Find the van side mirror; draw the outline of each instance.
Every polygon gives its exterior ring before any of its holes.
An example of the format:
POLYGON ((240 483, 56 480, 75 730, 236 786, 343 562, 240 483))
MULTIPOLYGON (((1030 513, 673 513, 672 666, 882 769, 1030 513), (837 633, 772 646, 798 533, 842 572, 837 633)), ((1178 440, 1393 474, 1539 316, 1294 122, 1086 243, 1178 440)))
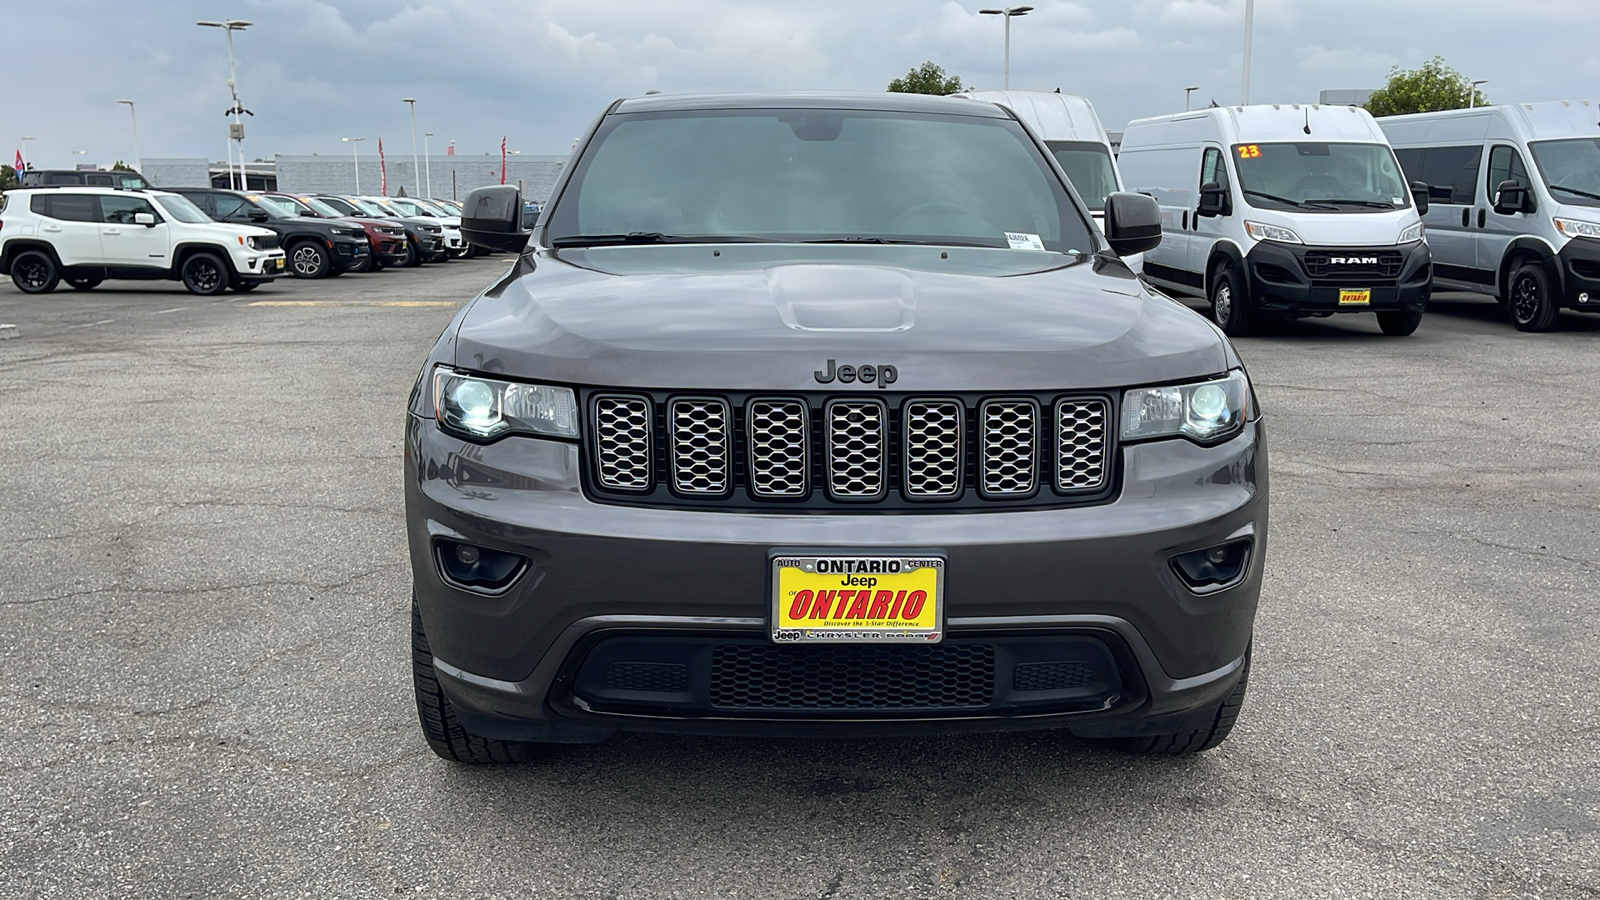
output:
POLYGON ((148 227, 154 227, 157 223, 155 215, 151 213, 143 212, 136 212, 133 216, 133 220, 134 224, 141 225, 148 227))
POLYGON ((1106 196, 1104 210, 1104 232, 1113 252, 1121 257, 1154 249, 1160 244, 1162 235, 1160 207, 1154 199, 1144 194, 1125 192, 1113 192, 1106 196))
POLYGON ((1428 183, 1418 180, 1409 183, 1408 187, 1419 215, 1426 215, 1430 207, 1430 192, 1428 183))
POLYGON ((519 252, 526 246, 531 232, 522 227, 523 203, 520 190, 512 185, 494 185, 476 189, 470 192, 464 201, 461 219, 461 231, 464 241, 492 250, 519 252))
POLYGON ((1527 188, 1519 182, 1512 180, 1502 181, 1496 188, 1493 206, 1496 213, 1506 215, 1532 211, 1532 198, 1527 188))
POLYGON ((1201 186, 1199 204, 1197 211, 1197 215, 1205 217, 1213 217, 1228 214, 1228 189, 1216 182, 1209 182, 1201 186))

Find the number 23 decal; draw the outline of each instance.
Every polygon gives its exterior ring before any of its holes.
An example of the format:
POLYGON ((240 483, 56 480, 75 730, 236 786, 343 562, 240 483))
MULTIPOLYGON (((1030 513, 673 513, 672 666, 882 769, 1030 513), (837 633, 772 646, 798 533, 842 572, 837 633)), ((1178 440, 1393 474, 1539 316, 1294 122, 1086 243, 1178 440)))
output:
POLYGON ((1254 143, 1249 145, 1239 145, 1237 148, 1238 154, 1241 159, 1254 158, 1261 156, 1259 146, 1254 143))

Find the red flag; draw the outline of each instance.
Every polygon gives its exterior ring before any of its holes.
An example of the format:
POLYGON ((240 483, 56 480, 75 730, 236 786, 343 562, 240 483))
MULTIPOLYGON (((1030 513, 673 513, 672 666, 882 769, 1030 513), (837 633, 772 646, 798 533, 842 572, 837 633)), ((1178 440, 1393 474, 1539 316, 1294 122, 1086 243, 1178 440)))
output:
POLYGON ((454 142, 451 142, 447 147, 447 156, 454 156, 454 142))
POLYGON ((501 145, 502 157, 502 168, 500 180, 501 185, 505 184, 506 176, 506 157, 507 153, 506 146, 506 137, 503 136, 501 145))
POLYGON ((380 137, 378 140, 378 153, 380 160, 380 194, 387 197, 386 176, 386 166, 381 139, 380 137))
POLYGON ((20 150, 17 150, 15 158, 14 170, 20 179, 20 176, 26 167, 20 150))

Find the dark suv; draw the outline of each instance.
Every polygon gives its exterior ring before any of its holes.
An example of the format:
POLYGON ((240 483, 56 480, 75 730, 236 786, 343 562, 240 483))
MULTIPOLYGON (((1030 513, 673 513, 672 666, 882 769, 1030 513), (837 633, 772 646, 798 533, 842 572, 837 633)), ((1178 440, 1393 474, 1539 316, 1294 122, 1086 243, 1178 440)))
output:
POLYGON ((887 94, 648 97, 615 102, 582 140, 531 235, 520 228, 524 204, 516 187, 479 188, 466 200, 462 231, 475 243, 522 252, 512 269, 460 311, 430 352, 410 397, 403 470, 412 574, 414 686, 424 735, 436 754, 467 763, 526 759, 539 742, 598 740, 619 729, 713 734, 878 735, 1056 727, 1136 752, 1183 754, 1213 748, 1230 733, 1244 698, 1268 532, 1265 428, 1243 365, 1224 335, 1192 310, 1147 289, 1119 257, 1160 243, 1160 210, 1147 195, 1111 193, 1102 234, 1048 152, 1009 111, 977 100, 887 94))
POLYGON ((290 214, 255 193, 207 188, 170 188, 172 192, 184 195, 215 221, 257 225, 277 232, 288 259, 289 273, 302 278, 319 278, 367 268, 369 264, 369 242, 362 227, 354 223, 345 224, 290 214))
POLYGON ((139 172, 128 170, 25 170, 20 173, 19 185, 26 187, 78 185, 112 187, 136 190, 144 190, 152 187, 139 172))

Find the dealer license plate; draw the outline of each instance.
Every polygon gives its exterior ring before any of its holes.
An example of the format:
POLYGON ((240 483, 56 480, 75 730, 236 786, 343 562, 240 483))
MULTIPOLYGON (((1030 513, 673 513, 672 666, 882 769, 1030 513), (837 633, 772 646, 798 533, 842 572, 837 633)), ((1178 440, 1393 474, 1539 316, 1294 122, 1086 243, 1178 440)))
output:
POLYGON ((285 260, 282 258, 273 259, 274 268, 280 271, 284 269, 285 265, 285 260))
POLYGON ((936 556, 802 556, 782 555, 773 557, 771 634, 774 642, 939 642, 943 635, 943 588, 945 560, 936 556))
POLYGON ((1370 304, 1371 289, 1339 289, 1339 306, 1362 306, 1370 304))

